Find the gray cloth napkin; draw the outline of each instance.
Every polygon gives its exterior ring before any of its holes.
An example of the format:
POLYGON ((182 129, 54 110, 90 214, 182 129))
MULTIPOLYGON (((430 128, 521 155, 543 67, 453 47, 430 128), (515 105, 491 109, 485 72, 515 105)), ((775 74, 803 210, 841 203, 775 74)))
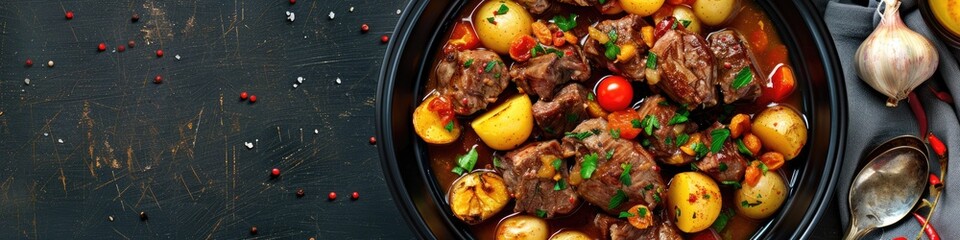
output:
MULTIPOLYGON (((855 70, 853 57, 860 44, 873 30, 879 19, 875 9, 879 2, 871 0, 870 7, 840 3, 835 0, 813 0, 816 5, 823 8, 824 18, 836 46, 844 74, 849 116, 846 145, 835 197, 841 211, 840 215, 844 230, 849 223, 848 196, 850 183, 858 171, 857 166, 862 157, 875 146, 892 137, 905 134, 919 135, 917 124, 907 102, 901 102, 897 108, 885 108, 885 96, 877 92, 859 78, 855 70)), ((960 103, 960 68, 957 61, 960 57, 960 51, 942 43, 924 22, 914 0, 907 0, 902 3, 900 11, 904 21, 910 28, 931 40, 939 52, 940 62, 936 75, 915 90, 927 113, 930 131, 934 132, 948 147, 948 176, 953 178, 945 180, 946 188, 941 198, 940 205, 931 220, 943 239, 960 239, 960 226, 954 218, 960 214, 960 182, 950 181, 960 177, 960 124, 958 120, 959 106, 944 103, 933 96, 930 87, 950 92, 955 102, 960 103)), ((891 239, 902 235, 911 240, 920 230, 920 226, 912 217, 908 216, 894 225, 875 231, 866 239, 891 239)), ((931 151, 931 172, 939 174, 939 166, 936 155, 931 151)))

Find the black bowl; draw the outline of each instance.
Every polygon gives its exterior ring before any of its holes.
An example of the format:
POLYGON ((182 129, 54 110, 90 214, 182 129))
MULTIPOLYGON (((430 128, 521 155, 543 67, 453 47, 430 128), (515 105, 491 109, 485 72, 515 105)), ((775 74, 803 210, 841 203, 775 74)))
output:
MULTIPOLYGON (((385 58, 377 93, 377 134, 384 173, 398 207, 418 237, 425 239, 472 239, 467 226, 452 215, 444 202, 445 187, 438 185, 425 155, 425 143, 415 137, 411 119, 422 87, 429 75, 431 62, 449 27, 458 20, 457 16, 466 0, 442 1, 414 0, 404 11, 385 58)), ((791 192, 781 211, 760 228, 754 239, 796 239, 810 237, 812 227, 821 217, 832 198, 842 155, 846 128, 846 99, 843 88, 842 71, 828 32, 818 13, 809 1, 757 0, 771 19, 788 49, 798 81, 798 94, 802 94, 802 110, 808 119, 809 130, 807 147, 797 159, 790 162, 793 177, 788 180, 791 192)))

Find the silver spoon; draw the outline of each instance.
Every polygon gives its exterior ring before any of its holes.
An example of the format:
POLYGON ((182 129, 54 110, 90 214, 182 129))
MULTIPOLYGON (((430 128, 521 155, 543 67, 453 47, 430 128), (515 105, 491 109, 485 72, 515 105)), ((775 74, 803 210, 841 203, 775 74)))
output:
POLYGON ((872 158, 858 174, 851 185, 849 196, 849 203, 851 215, 851 222, 846 235, 845 240, 860 239, 876 228, 888 226, 898 221, 907 215, 919 199, 924 189, 929 169, 926 152, 917 147, 923 147, 921 139, 911 136, 902 136, 891 140, 887 143, 906 142, 902 144, 883 144, 867 156, 872 158))

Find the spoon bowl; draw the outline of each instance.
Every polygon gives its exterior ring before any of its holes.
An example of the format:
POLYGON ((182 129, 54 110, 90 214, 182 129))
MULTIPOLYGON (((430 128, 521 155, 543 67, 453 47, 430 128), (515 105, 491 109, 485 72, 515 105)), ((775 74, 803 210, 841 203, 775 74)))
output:
POLYGON ((929 169, 926 152, 917 147, 923 147, 921 139, 911 136, 901 136, 883 144, 868 155, 870 160, 854 179, 849 192, 849 203, 851 215, 851 221, 845 239, 849 240, 862 238, 874 229, 891 225, 906 216, 920 198, 926 184, 926 179, 929 169))

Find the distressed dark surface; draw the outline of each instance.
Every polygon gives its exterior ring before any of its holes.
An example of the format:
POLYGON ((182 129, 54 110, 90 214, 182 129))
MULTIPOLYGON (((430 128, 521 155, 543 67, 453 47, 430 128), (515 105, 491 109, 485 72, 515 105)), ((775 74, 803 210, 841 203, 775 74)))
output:
POLYGON ((293 6, 287 0, 175 1, 150 0, 10 1, 0 1, 0 164, 0 239, 133 239, 156 238, 183 239, 227 239, 250 238, 249 227, 257 225, 260 239, 412 238, 386 187, 375 147, 367 142, 374 133, 374 93, 385 48, 379 37, 392 31, 407 1, 340 1, 300 0, 293 6), (259 101, 252 105, 238 100, 241 90, 257 95, 259 101), (113 49, 134 39, 138 46, 119 53, 113 49), (279 179, 270 179, 269 170, 278 166, 283 172, 279 179), (286 22, 284 11, 295 11, 296 22, 286 22), (291 86, 299 75, 307 79, 298 89, 291 86), (361 23, 368 23, 372 30, 364 35, 359 29, 361 23), (74 20, 64 20, 64 10, 75 11, 74 20), (157 73, 165 78, 161 85, 151 83, 157 73), (100 41, 109 45, 106 52, 96 52, 100 41), (331 190, 340 196, 332 202, 325 199, 331 190), (149 220, 144 222, 137 217, 140 211, 148 212, 149 220), (140 22, 130 22, 132 12, 141 14, 140 22), (352 201, 349 196, 352 191, 360 192, 360 200, 352 201), (301 187, 307 195, 299 200, 294 194, 301 187), (153 51, 163 48, 165 56, 157 59, 153 51), (27 57, 35 61, 34 67, 23 67, 27 57), (257 141, 255 149, 247 149, 243 143, 257 141), (337 13, 334 21, 327 18, 330 11, 337 13), (45 67, 47 60, 56 62, 53 68, 45 67))

